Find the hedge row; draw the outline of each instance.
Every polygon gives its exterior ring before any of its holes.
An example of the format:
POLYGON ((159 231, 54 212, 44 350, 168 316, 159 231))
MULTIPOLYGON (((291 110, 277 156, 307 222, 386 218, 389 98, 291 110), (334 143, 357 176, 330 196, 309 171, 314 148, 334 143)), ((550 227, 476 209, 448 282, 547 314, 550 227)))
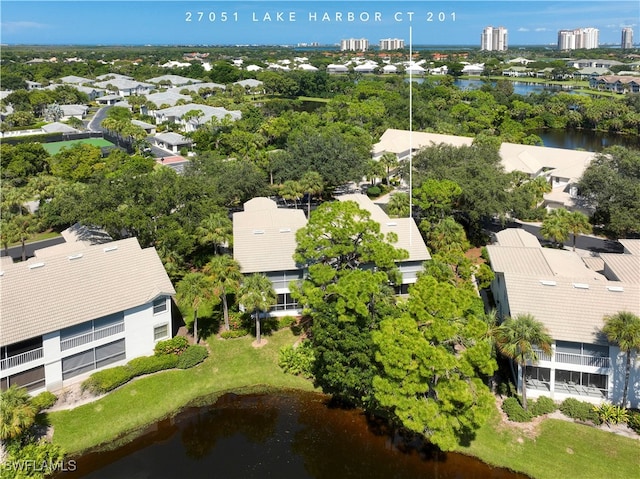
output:
MULTIPOLYGON (((156 355, 134 358, 125 365, 118 366, 93 373, 89 378, 82 383, 82 389, 95 394, 104 394, 126 383, 135 377, 173 368, 188 369, 200 363, 209 355, 205 347, 197 345, 188 346, 183 349, 181 341, 173 341, 174 337, 171 343, 156 347, 156 355), (174 352, 166 353, 158 351, 179 351, 179 354, 174 352)), ((159 345, 168 341, 162 341, 159 345)))

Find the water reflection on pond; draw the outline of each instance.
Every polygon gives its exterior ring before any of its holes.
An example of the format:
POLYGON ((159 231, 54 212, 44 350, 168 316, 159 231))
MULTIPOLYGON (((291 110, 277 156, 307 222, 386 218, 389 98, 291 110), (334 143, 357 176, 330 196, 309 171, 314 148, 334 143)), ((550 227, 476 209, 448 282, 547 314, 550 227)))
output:
POLYGON ((456 454, 444 454, 427 447, 416 448, 404 447, 383 427, 368 421, 360 411, 327 407, 326 397, 317 394, 296 392, 268 395, 224 396, 214 406, 187 410, 175 418, 158 424, 146 435, 115 451, 89 454, 77 460, 77 472, 62 474, 57 478, 85 477, 90 478, 243 478, 265 477, 292 478, 327 478, 331 479, 354 478, 407 478, 524 479, 525 476, 490 467, 472 458, 456 454))

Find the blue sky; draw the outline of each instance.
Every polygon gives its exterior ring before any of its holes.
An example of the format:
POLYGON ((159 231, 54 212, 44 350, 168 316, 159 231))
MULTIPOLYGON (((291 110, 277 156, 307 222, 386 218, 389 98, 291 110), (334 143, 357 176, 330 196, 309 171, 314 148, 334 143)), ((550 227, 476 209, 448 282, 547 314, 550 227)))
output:
POLYGON ((582 0, 549 1, 545 0, 397 1, 353 0, 346 2, 309 0, 269 1, 265 0, 243 1, 167 0, 128 1, 60 0, 39 1, 31 0, 1 0, 0 42, 4 44, 122 44, 145 45, 294 44, 316 42, 323 44, 336 44, 343 38, 367 38, 373 45, 383 38, 403 38, 408 45, 410 29, 414 45, 479 45, 480 32, 487 26, 503 26, 508 29, 508 42, 510 46, 556 44, 558 30, 593 26, 600 30, 600 43, 620 43, 622 26, 634 27, 634 43, 640 42, 640 5, 639 1, 582 0), (228 21, 222 21, 224 11, 228 21), (355 15, 350 22, 349 12, 355 15))

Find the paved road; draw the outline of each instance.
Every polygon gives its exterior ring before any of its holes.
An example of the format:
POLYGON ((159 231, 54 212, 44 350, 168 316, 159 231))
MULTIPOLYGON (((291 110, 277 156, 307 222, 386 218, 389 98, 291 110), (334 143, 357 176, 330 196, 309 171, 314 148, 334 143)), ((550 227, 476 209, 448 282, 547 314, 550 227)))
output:
MULTIPOLYGON (((53 238, 25 244, 26 257, 29 258, 33 256, 35 250, 40 249, 59 244, 64 243, 65 239, 61 236, 53 238)), ((21 245, 8 248, 8 256, 12 257, 14 261, 20 261, 22 258, 22 247, 21 245)), ((0 256, 7 256, 7 252, 3 249, 0 252, 0 256)))

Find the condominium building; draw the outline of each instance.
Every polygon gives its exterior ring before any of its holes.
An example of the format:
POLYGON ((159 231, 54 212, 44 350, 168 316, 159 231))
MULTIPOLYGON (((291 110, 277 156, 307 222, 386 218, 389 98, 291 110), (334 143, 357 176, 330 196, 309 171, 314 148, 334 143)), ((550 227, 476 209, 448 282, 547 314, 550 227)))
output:
POLYGON ((558 33, 558 49, 561 50, 589 49, 595 49, 599 47, 599 30, 591 27, 582 28, 571 30, 560 30, 558 33))
POLYGON ((364 51, 368 50, 369 46, 369 40, 364 38, 357 39, 353 38, 348 39, 341 39, 340 50, 343 51, 364 51))
POLYGON ((508 46, 507 43, 507 36, 508 32, 506 28, 502 27, 496 27, 488 26, 482 32, 480 41, 481 45, 481 50, 488 51, 506 51, 508 46))
POLYGON ((380 40, 379 46, 380 50, 394 50, 403 49, 405 45, 404 39, 390 38, 380 40))
POLYGON ((621 48, 624 49, 632 49, 633 47, 633 29, 629 27, 626 27, 622 29, 621 36, 621 48))

